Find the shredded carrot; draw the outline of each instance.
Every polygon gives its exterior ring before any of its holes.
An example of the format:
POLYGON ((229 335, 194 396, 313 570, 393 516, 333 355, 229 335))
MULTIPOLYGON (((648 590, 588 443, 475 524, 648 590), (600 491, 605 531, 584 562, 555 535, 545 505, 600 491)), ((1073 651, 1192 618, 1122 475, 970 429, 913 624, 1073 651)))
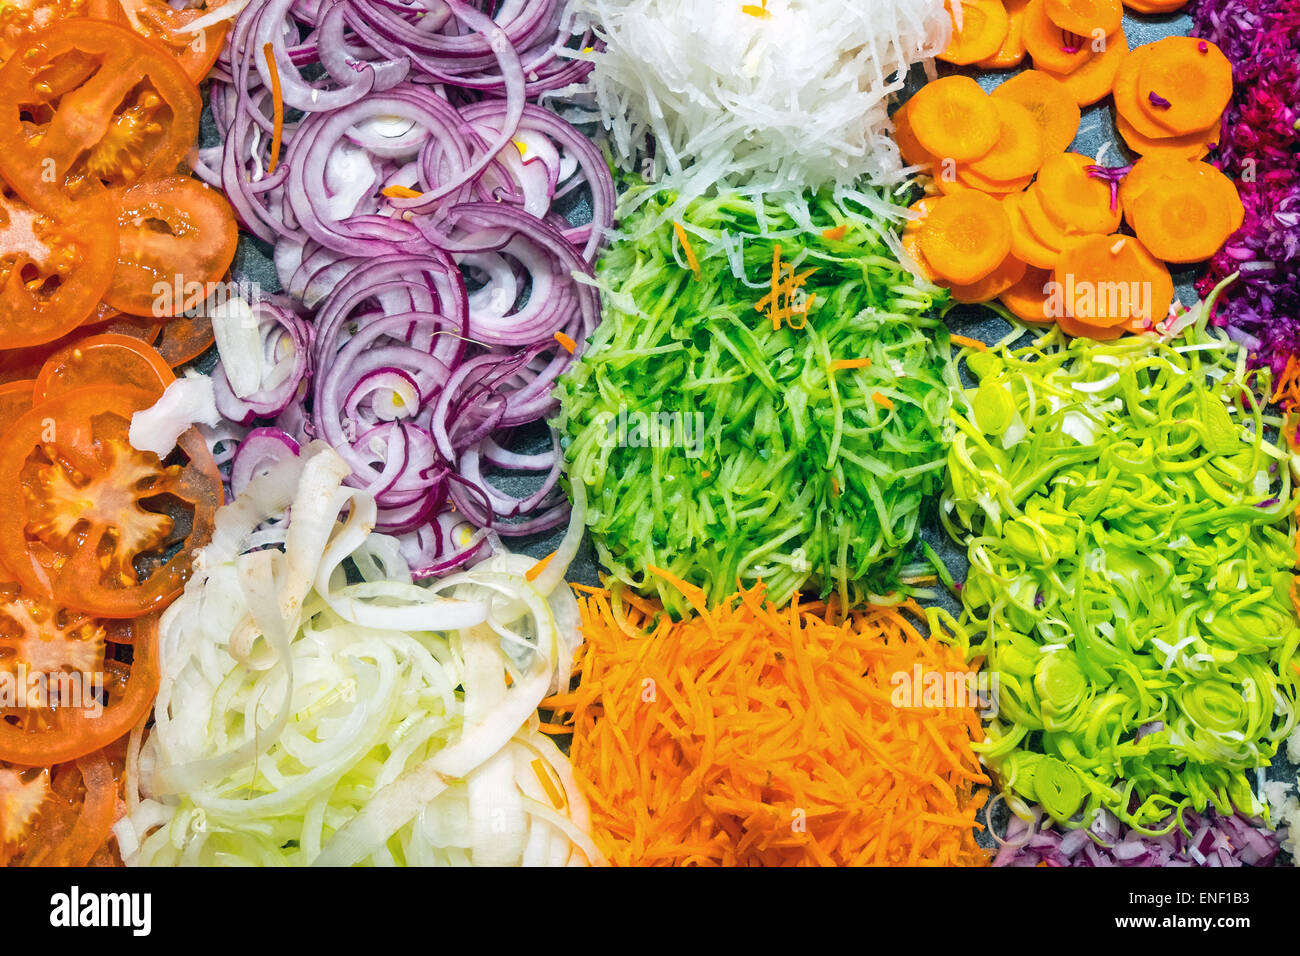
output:
POLYGON ((554 335, 555 340, 559 342, 571 355, 576 351, 576 344, 575 340, 564 332, 556 332, 554 335))
POLYGON ((273 131, 270 156, 267 168, 268 175, 274 172, 278 164, 282 144, 284 113, 284 107, 281 84, 273 49, 273 43, 269 41, 264 44, 263 51, 270 79, 273 108, 273 131))
POLYGON ((676 236, 681 245, 688 264, 696 281, 702 277, 699 262, 689 241, 688 235, 680 222, 674 222, 673 225, 676 236))
POLYGON ((535 580, 544 572, 546 568, 555 556, 556 552, 553 552, 532 566, 525 574, 525 579, 531 582, 535 580))
POLYGON ((940 702, 900 696, 898 675, 945 675, 949 686, 974 674, 933 616, 929 638, 917 628, 922 611, 912 602, 895 607, 869 607, 844 616, 824 602, 795 602, 784 609, 766 602, 761 583, 677 623, 655 605, 633 606, 622 594, 596 590, 580 600, 584 645, 579 655, 583 678, 577 688, 542 703, 572 721, 571 763, 591 808, 594 840, 615 865, 965 865, 989 863, 989 854, 975 844, 976 817, 989 783, 970 744, 984 735, 972 699, 940 702))
POLYGON ((381 191, 381 195, 390 198, 401 198, 405 199, 420 198, 422 193, 405 186, 395 184, 386 187, 381 191))
POLYGON ((950 334, 950 342, 961 347, 967 347, 976 349, 978 351, 988 351, 988 346, 983 342, 979 340, 960 335, 950 334))
POLYGON ((755 310, 761 312, 766 310, 774 331, 780 330, 782 320, 792 329, 802 329, 806 324, 806 316, 817 298, 815 293, 800 304, 797 299, 807 279, 817 271, 815 267, 796 274, 790 264, 781 261, 781 246, 777 243, 774 247, 769 292, 755 304, 755 310), (794 315, 804 315, 804 320, 796 326, 791 320, 794 315))
POLYGON ((554 736, 562 736, 572 734, 573 728, 565 725, 545 722, 540 722, 538 728, 541 733, 554 736))
POLYGON ((871 359, 867 358, 858 358, 856 359, 845 359, 835 360, 830 363, 830 368, 832 372, 846 369, 858 369, 871 367, 871 359))
POLYGON ((847 224, 842 224, 835 227, 824 230, 821 234, 823 238, 832 241, 838 241, 843 239, 847 233, 847 224))
POLYGON ((892 400, 887 396, 882 393, 877 391, 872 393, 872 399, 875 403, 884 408, 892 411, 895 406, 892 400))

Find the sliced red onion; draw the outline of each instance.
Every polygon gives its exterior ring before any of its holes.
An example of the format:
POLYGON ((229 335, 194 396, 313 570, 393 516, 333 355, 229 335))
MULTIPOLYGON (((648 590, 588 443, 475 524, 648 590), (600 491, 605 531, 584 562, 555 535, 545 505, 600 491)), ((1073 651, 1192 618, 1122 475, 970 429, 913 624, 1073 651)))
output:
POLYGON ((269 470, 285 458, 299 456, 301 449, 299 442, 281 429, 270 427, 260 427, 249 431, 236 452, 231 466, 230 485, 232 493, 237 497, 254 477, 269 470))
POLYGON ((258 304, 258 336, 226 336, 229 372, 214 375, 215 398, 224 417, 253 428, 230 467, 242 484, 266 452, 323 437, 354 470, 349 482, 376 495, 378 529, 401 536, 405 557, 418 575, 439 574, 489 555, 497 534, 525 534, 562 525, 570 510, 558 483, 561 454, 517 455, 500 447, 510 429, 537 421, 555 409, 550 386, 574 359, 555 337, 585 342, 598 321, 598 295, 586 281, 613 216, 615 189, 600 151, 570 124, 528 100, 581 78, 592 65, 572 58, 576 48, 600 44, 560 0, 504 0, 491 15, 464 0, 252 0, 237 19, 214 75, 209 100, 223 144, 201 150, 194 168, 207 180, 223 186, 245 227, 271 245, 282 288, 316 314, 304 322, 296 305, 266 314, 258 304), (274 126, 266 43, 270 45, 286 111, 278 167, 268 174, 274 126), (559 216, 555 202, 578 188, 590 192, 591 223, 573 225, 559 216), (537 480, 526 494, 508 495, 490 483, 488 469, 531 473, 537 480))
POLYGON ((1014 819, 1008 833, 1018 824, 1021 831, 1031 834, 1020 846, 1005 845, 995 858, 994 865, 1022 867, 1039 865, 1100 867, 1201 866, 1272 866, 1281 852, 1282 835, 1238 814, 1225 816, 1209 810, 1204 814, 1188 811, 1183 814, 1182 823, 1187 832, 1177 826, 1163 836, 1151 837, 1130 829, 1124 835, 1109 813, 1087 829, 1059 829, 1046 817, 1046 823, 1032 826, 1014 819))
POLYGON ((219 319, 214 319, 218 347, 222 360, 212 374, 214 394, 217 406, 223 417, 240 424, 248 425, 258 418, 269 418, 278 415, 292 402, 305 398, 310 371, 312 328, 285 304, 262 300, 240 311, 222 314, 233 324, 255 323, 255 334, 245 343, 246 336, 217 331, 219 319), (252 368, 255 387, 242 396, 235 393, 226 366, 233 363, 252 368))

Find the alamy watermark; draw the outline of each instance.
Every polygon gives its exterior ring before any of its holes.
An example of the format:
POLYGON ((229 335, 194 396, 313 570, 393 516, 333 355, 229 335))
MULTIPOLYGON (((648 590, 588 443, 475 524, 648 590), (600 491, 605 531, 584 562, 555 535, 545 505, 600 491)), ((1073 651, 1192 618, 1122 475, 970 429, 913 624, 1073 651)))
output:
MULTIPOLYGON (((197 317, 213 318, 219 316, 239 302, 250 303, 260 301, 262 297, 260 283, 245 281, 217 282, 187 281, 182 274, 176 274, 170 281, 158 281, 150 288, 154 296, 152 309, 154 318, 164 318, 182 315, 192 318, 197 317)), ((246 307, 239 312, 247 312, 246 307)))
POLYGON ((0 709, 73 709, 84 710, 90 718, 98 718, 103 712, 102 694, 105 686, 104 673, 60 672, 46 672, 30 670, 26 663, 19 662, 13 670, 0 670, 0 709))
POLYGON ((621 405, 617 413, 603 411, 596 416, 597 442, 602 448, 621 447, 682 448, 688 458, 699 458, 703 453, 705 421, 703 412, 630 411, 625 405, 621 405))
POLYGON ((986 720, 998 715, 998 674, 986 671, 975 672, 956 670, 926 670, 917 662, 911 671, 897 671, 891 677, 891 704, 897 708, 975 708, 986 720))

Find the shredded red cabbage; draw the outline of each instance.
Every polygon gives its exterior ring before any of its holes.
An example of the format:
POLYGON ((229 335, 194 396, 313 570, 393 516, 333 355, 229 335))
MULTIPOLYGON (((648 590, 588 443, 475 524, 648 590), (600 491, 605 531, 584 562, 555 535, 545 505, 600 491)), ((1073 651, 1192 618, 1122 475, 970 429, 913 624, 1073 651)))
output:
POLYGON ((1238 815, 1218 815, 1212 809, 1201 815, 1189 810, 1182 815, 1185 830, 1176 826, 1164 836, 1149 836, 1121 825, 1114 816, 1102 810, 1089 828, 1063 830, 1052 826, 1052 819, 1042 814, 1039 823, 1012 816, 993 866, 1026 867, 1045 865, 1051 867, 1208 867, 1273 866, 1278 859, 1285 833, 1270 831, 1260 823, 1238 815))
POLYGON ((262 343, 262 386, 249 391, 246 340, 239 371, 219 369, 214 377, 219 409, 233 426, 220 431, 222 459, 234 484, 317 437, 327 439, 354 469, 349 483, 370 490, 379 505, 378 530, 399 536, 415 574, 438 574, 488 554, 491 532, 516 536, 550 530, 567 520, 557 443, 540 455, 515 455, 502 447, 513 430, 543 420, 556 409, 550 386, 572 361, 599 318, 598 293, 585 281, 613 215, 614 187, 604 158, 586 136, 535 100, 582 78, 590 66, 572 54, 599 41, 578 27, 560 0, 512 0, 491 16, 467 0, 254 0, 238 16, 215 73, 209 99, 222 143, 200 151, 197 173, 226 192, 248 232, 272 246, 276 270, 289 296, 253 306, 262 343), (536 474, 537 489, 516 498, 488 482, 489 470, 536 474), (278 85, 285 117, 276 161, 275 94, 278 85), (590 222, 574 226, 570 211, 580 201, 590 207, 590 222))
POLYGON ((1215 42, 1234 65, 1234 96, 1227 113, 1223 141, 1219 144, 1216 165, 1236 181, 1246 212, 1243 227, 1228 240, 1196 287, 1204 296, 1221 280, 1237 271, 1240 279, 1226 290, 1213 321, 1257 354, 1255 360, 1281 374, 1290 355, 1300 355, 1300 130, 1300 55, 1300 0, 1199 0, 1194 13, 1193 35, 1215 42))

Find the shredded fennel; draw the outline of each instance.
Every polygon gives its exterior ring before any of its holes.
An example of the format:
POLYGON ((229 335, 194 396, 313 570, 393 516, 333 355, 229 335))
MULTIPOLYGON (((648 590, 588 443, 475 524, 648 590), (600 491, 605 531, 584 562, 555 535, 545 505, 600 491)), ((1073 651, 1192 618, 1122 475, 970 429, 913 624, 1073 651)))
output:
POLYGON ((559 572, 526 580, 533 560, 504 552, 466 572, 424 586, 413 584, 393 538, 373 533, 375 502, 362 491, 341 485, 348 465, 319 441, 250 482, 246 492, 219 513, 213 542, 198 555, 195 576, 160 624, 162 675, 153 729, 142 745, 134 735, 127 790, 128 814, 115 828, 123 858, 130 865, 442 865, 588 864, 601 861, 587 834, 588 812, 563 754, 538 729, 537 705, 549 691, 567 686, 579 639, 577 602, 562 581, 565 554, 559 572))

